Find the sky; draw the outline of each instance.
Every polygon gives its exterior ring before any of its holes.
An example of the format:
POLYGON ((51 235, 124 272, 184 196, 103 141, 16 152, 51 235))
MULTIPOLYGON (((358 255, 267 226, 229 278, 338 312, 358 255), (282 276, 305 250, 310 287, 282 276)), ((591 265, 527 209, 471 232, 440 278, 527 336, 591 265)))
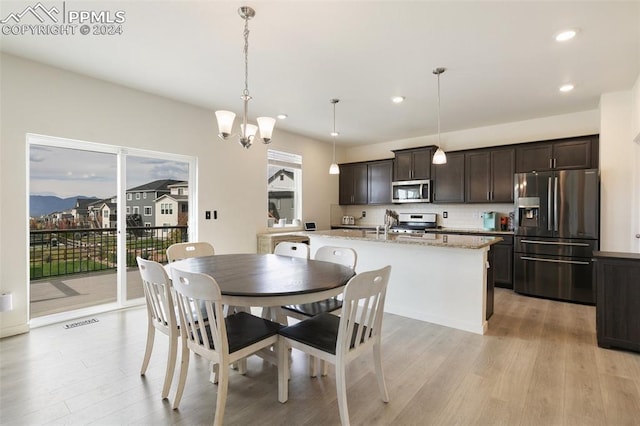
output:
MULTIPOLYGON (((32 145, 30 149, 30 195, 53 195, 62 198, 81 196, 104 198, 110 197, 116 194, 117 159, 115 154, 102 153, 63 148, 32 145)), ((160 179, 188 180, 188 163, 151 158, 127 156, 127 178, 126 189, 160 179)))

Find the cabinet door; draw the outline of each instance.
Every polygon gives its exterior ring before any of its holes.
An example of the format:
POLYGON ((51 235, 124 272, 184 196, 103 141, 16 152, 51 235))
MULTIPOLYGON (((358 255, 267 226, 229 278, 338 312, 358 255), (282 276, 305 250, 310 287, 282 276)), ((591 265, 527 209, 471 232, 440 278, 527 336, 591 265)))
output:
POLYGON ((467 152, 465 155, 465 168, 466 202, 472 203, 477 202, 487 202, 491 200, 490 194, 491 192, 491 153, 488 151, 480 151, 478 152, 467 152))
POLYGON ((465 191, 464 188, 464 181, 465 157, 464 153, 447 153, 447 163, 440 165, 434 165, 433 188, 433 202, 438 203, 460 203, 464 202, 465 191))
POLYGON ((514 184, 515 162, 515 150, 511 148, 512 149, 496 150, 491 151, 491 202, 501 202, 510 203, 514 201, 514 184))
POLYGON ((547 171, 552 170, 553 147, 551 143, 547 143, 545 144, 536 144, 520 146, 516 148, 516 172, 521 173, 537 171, 547 171))
POLYGON ((353 204, 367 204, 368 200, 368 165, 364 163, 353 166, 354 172, 354 185, 353 204))
POLYGON ((393 165, 393 161, 390 160, 369 163, 368 168, 368 204, 391 204, 391 185, 393 165))
POLYGON ((354 187, 353 168, 349 165, 340 165, 339 184, 339 205, 345 205, 352 204, 352 198, 354 191, 354 187))
POLYGON ((421 149, 413 152, 413 167, 412 180, 431 179, 431 173, 432 149, 421 149))
POLYGON ((582 140, 575 140, 563 142, 558 142, 554 143, 553 147, 554 169, 583 169, 592 167, 591 154, 591 139, 584 139, 582 140))
POLYGON ((395 154, 394 165, 394 181, 411 180, 412 170, 413 156, 412 152, 399 152, 395 154))
POLYGON ((491 246, 491 251, 493 251, 493 265, 494 281, 499 287, 508 288, 513 288, 512 276, 513 264, 513 246, 509 244, 498 243, 491 246))

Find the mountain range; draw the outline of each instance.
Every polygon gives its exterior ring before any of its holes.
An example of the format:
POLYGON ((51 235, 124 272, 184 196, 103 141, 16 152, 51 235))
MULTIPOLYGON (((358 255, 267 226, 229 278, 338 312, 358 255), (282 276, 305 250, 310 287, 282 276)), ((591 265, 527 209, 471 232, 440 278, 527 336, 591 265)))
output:
POLYGON ((93 197, 79 196, 75 196, 67 198, 62 198, 55 196, 29 195, 29 213, 30 217, 37 217, 59 211, 68 210, 74 207, 78 198, 91 198, 93 197))

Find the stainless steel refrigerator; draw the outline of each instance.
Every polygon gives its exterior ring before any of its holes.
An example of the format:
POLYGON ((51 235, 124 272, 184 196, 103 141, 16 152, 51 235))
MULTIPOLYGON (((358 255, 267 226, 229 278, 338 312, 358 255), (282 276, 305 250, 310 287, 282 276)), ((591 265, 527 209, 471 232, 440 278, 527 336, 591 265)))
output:
POLYGON ((519 293, 575 302, 595 304, 595 288, 592 275, 592 251, 599 249, 599 174, 597 169, 521 173, 515 175, 515 239, 514 262, 514 290, 519 293))

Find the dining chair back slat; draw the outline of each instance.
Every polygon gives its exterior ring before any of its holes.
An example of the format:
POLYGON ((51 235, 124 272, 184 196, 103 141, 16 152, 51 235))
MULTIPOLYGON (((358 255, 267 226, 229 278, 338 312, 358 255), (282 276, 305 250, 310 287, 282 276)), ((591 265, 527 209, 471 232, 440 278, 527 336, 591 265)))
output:
POLYGON ((357 262, 357 254, 355 250, 351 248, 328 246, 322 246, 317 249, 314 258, 316 260, 325 261, 339 264, 350 267, 355 270, 357 262))
POLYGON ((215 250, 212 244, 205 242, 186 242, 184 243, 175 243, 168 247, 166 251, 168 262, 172 262, 183 259, 215 255, 215 250))
POLYGON ((309 245, 304 243, 288 242, 284 241, 277 244, 274 250, 274 254, 298 258, 302 258, 309 259, 310 253, 309 245))

